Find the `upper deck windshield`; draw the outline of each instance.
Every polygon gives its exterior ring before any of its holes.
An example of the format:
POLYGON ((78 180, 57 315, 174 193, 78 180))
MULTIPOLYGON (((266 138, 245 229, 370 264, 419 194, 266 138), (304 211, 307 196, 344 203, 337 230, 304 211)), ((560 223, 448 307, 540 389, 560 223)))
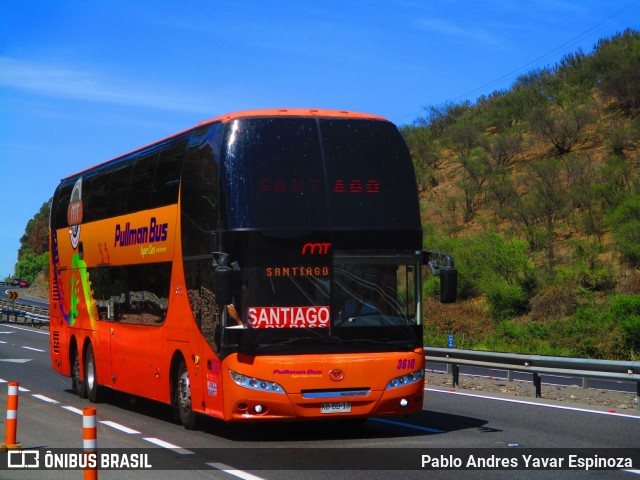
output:
POLYGON ((414 173, 409 155, 400 134, 394 125, 386 121, 361 119, 290 117, 257 117, 234 120, 227 125, 223 142, 223 181, 228 225, 229 229, 389 229, 420 229, 414 173))

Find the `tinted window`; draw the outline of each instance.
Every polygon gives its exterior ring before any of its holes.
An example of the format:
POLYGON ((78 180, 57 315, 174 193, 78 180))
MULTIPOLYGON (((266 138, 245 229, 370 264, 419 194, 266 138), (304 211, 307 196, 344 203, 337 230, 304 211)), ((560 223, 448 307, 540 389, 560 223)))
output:
POLYGON ((99 220, 106 217, 108 197, 108 172, 104 169, 96 171, 93 175, 83 177, 82 187, 83 215, 83 223, 99 220))
POLYGON ((108 201, 106 207, 106 216, 110 217, 122 215, 127 213, 127 197, 129 189, 132 166, 130 162, 125 162, 114 166, 110 171, 106 180, 109 182, 108 195, 108 201))
POLYGON ((157 159, 160 148, 158 145, 154 147, 143 151, 133 157, 134 162, 130 182, 130 186, 127 201, 127 209, 132 212, 149 209, 151 200, 151 194, 157 159))
POLYGON ((90 275, 94 295, 101 320, 106 320, 149 325, 160 325, 164 320, 167 312, 171 272, 171 262, 135 265, 99 267, 90 269, 90 275))
POLYGON ((329 189, 329 198, 333 226, 339 228, 384 228, 391 229, 402 228, 409 229, 420 228, 416 184, 412 163, 405 144, 399 132, 393 124, 383 121, 344 119, 319 119, 329 189))
POLYGON ((224 167, 226 194, 226 203, 230 228, 264 228, 275 229, 296 226, 314 227, 327 225, 326 198, 320 148, 316 121, 312 118, 259 118, 236 120, 227 125, 223 144, 226 149, 224 167))
POLYGON ((75 178, 73 181, 67 181, 59 186, 55 193, 52 204, 51 217, 51 228, 56 229, 64 228, 68 227, 67 212, 71 194, 75 182, 75 178))
POLYGON ((215 301, 214 288, 214 270, 211 260, 199 260, 184 260, 185 279, 188 297, 195 321, 207 341, 214 351, 218 351, 220 316, 220 309, 215 301))
POLYGON ((175 138, 166 143, 159 156, 158 163, 153 181, 153 189, 151 199, 151 204, 152 208, 173 204, 177 203, 178 197, 181 168, 187 145, 188 139, 191 133, 186 133, 175 138))
POLYGON ((420 229, 416 182, 411 161, 404 141, 394 125, 385 121, 357 119, 324 119, 288 117, 240 119, 227 124, 223 143, 225 199, 230 228, 256 228, 277 229, 282 228, 407 229, 420 229))
POLYGON ((215 249, 212 244, 214 232, 219 229, 219 209, 218 186, 219 181, 218 166, 216 162, 216 137, 219 137, 222 128, 221 124, 217 124, 212 127, 208 126, 196 131, 190 141, 185 158, 182 173, 181 208, 182 248, 185 257, 209 254, 215 249))

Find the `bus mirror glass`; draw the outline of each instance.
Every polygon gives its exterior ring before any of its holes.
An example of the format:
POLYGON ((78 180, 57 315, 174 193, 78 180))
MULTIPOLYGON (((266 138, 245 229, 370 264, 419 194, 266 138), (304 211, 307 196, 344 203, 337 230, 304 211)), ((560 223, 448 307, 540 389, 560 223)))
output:
POLYGON ((218 266, 215 271, 215 292, 216 302, 220 305, 227 305, 232 303, 233 281, 233 271, 230 267, 224 266, 218 266))
POLYGON ((445 267, 440 269, 439 275, 440 277, 440 299, 441 303, 455 303, 457 296, 457 270, 452 267, 445 267))

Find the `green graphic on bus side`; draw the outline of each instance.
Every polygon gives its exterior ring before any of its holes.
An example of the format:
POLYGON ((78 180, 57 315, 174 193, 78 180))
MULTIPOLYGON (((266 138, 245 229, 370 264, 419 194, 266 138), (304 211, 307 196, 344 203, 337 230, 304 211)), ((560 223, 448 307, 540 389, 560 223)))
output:
POLYGON ((80 282, 84 297, 87 311, 90 321, 92 330, 95 331, 96 327, 95 302, 93 298, 93 292, 91 289, 91 284, 86 263, 77 253, 73 256, 72 263, 72 271, 79 273, 79 283, 77 277, 74 273, 71 278, 71 305, 69 317, 69 323, 72 327, 77 320, 78 312, 78 306, 80 302, 80 282))

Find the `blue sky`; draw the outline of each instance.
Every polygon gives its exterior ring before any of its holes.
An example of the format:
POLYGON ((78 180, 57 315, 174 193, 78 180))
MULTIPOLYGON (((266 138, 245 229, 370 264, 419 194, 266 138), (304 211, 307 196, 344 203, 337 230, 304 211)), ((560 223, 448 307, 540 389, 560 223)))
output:
POLYGON ((631 28, 640 29, 640 2, 636 0, 602 0, 460 1, 426 0, 224 1, 220 0, 140 1, 1 0, 0 11, 0 197, 4 199, 0 224, 0 280, 13 273, 19 241, 28 220, 49 200, 61 178, 226 112, 248 109, 296 107, 345 109, 380 114, 400 125, 409 124, 422 115, 425 106, 476 99, 495 90, 508 88, 520 74, 552 64, 579 48, 589 54, 597 40, 631 28))

